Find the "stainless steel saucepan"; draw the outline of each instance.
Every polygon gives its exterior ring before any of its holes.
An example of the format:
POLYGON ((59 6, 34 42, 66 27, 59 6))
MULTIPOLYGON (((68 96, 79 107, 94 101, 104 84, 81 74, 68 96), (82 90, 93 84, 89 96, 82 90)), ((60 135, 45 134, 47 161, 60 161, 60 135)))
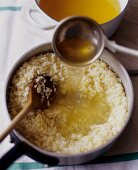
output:
MULTIPOLYGON (((104 51, 104 52, 100 59, 107 63, 111 68, 120 78, 121 79, 124 86, 128 102, 128 116, 126 120, 125 124, 122 128, 119 134, 118 134, 112 139, 103 146, 99 148, 94 150, 90 150, 89 152, 77 154, 70 155, 57 153, 55 152, 50 152, 40 148, 29 141, 21 134, 17 131, 15 130, 10 134, 13 142, 15 143, 15 146, 2 157, 0 161, 0 169, 5 169, 10 165, 18 158, 24 154, 29 156, 35 160, 45 164, 48 164, 49 166, 58 165, 71 165, 82 164, 94 159, 100 155, 106 152, 115 142, 123 131, 127 124, 130 118, 132 111, 134 99, 133 98, 133 88, 128 74, 124 67, 121 65, 119 61, 112 56, 112 54, 107 51, 104 51)), ((7 102, 9 97, 8 96, 8 92, 11 82, 12 79, 15 73, 21 65, 32 57, 35 56, 40 53, 48 52, 52 51, 52 47, 51 43, 47 43, 38 46, 30 50, 21 57, 15 64, 11 70, 7 78, 7 80, 5 86, 5 99, 4 97, 5 103, 6 111, 5 113, 10 121, 11 121, 10 116, 8 110, 7 102)))
MULTIPOLYGON (((39 4, 40 0, 35 0, 31 2, 33 3, 28 3, 28 2, 23 6, 21 14, 21 17, 23 20, 24 21, 34 29, 34 28, 42 30, 50 30, 54 29, 57 24, 58 26, 58 21, 57 21, 52 18, 45 12, 39 7, 39 4), (46 24, 41 24, 44 22, 46 24)), ((118 16, 107 22, 103 24, 101 24, 101 26, 105 33, 107 37, 110 37, 117 29, 124 15, 126 8, 128 4, 129 0, 119 0, 120 5, 121 9, 120 14, 119 12, 118 16)))

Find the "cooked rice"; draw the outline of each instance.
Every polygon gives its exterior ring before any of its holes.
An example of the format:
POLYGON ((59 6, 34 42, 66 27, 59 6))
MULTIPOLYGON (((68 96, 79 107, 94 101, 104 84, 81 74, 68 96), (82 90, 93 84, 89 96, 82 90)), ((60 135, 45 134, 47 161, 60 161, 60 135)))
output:
MULTIPOLYGON (((17 127, 17 130, 22 134, 30 141, 40 147, 49 151, 72 154, 83 152, 98 148, 106 143, 117 134, 118 134, 125 122, 128 112, 127 100, 121 81, 113 71, 101 60, 98 60, 92 64, 92 65, 85 69, 85 72, 78 87, 75 89, 78 89, 80 93, 80 98, 77 100, 78 106, 79 107, 84 104, 80 103, 86 100, 88 101, 92 99, 96 100, 95 98, 96 96, 104 93, 104 100, 105 104, 109 107, 107 111, 108 113, 104 110, 96 115, 92 114, 94 119, 98 115, 102 121, 94 121, 86 126, 87 120, 85 122, 85 115, 79 115, 83 117, 82 118, 81 123, 76 119, 73 124, 71 124, 72 127, 71 132, 68 126, 68 120, 72 114, 76 112, 63 99, 62 101, 62 97, 58 98, 58 104, 55 103, 46 110, 39 110, 30 111, 17 127), (68 112, 69 116, 63 113, 64 111, 68 112), (66 130, 65 132, 69 134, 69 136, 64 134, 64 130, 66 130), (61 104, 64 110, 60 109, 61 104), (84 126, 86 130, 81 128, 84 126), (73 128, 75 130, 73 133, 73 128)), ((24 106, 26 102, 29 89, 28 84, 38 75, 50 75, 55 82, 58 86, 59 94, 65 96, 68 92, 68 81, 69 79, 68 74, 68 70, 55 55, 54 53, 46 53, 32 58, 28 61, 23 64, 16 73, 12 81, 12 85, 10 91, 9 110, 13 119, 24 106)), ((102 100, 100 102, 97 107, 100 107, 102 104, 102 100)))

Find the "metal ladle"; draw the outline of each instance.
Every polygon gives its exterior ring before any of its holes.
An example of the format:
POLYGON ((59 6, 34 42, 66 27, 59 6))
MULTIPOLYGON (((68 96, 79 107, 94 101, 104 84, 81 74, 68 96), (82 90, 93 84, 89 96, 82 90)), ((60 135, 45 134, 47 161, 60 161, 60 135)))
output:
MULTIPOLYGON (((124 53, 129 54, 133 56, 138 57, 138 51, 116 44, 116 43, 117 42, 108 40, 106 36, 100 26, 93 20, 89 18, 80 16, 77 16, 73 17, 69 17, 61 21, 57 27, 54 34, 53 39, 53 49, 56 54, 60 57, 62 61, 70 65, 75 66, 85 66, 90 64, 98 58, 100 57, 104 49, 105 48, 106 48, 115 53, 117 51, 124 53), (61 43, 66 40, 74 39, 78 39, 78 38, 82 40, 87 40, 91 42, 96 48, 94 52, 94 53, 87 53, 87 55, 89 54, 89 59, 88 56, 86 61, 75 62, 68 60, 65 56, 67 55, 65 50, 61 51, 60 47, 59 49, 61 43)), ((72 43, 69 44, 73 46, 70 48, 73 48, 74 44, 72 43)), ((85 53, 83 54, 84 56, 82 57, 85 57, 85 53)))

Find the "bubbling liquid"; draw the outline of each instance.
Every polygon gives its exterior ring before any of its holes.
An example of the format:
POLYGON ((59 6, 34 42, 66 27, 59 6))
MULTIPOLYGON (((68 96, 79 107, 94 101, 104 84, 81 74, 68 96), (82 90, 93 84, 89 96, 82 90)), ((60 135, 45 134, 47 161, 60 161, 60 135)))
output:
POLYGON ((61 113, 60 111, 60 116, 65 118, 65 122, 62 123, 58 125, 58 128, 61 134, 66 138, 70 139, 73 133, 74 134, 78 134, 87 135, 90 130, 90 127, 95 124, 98 125, 106 123, 109 117, 111 109, 109 104, 108 103, 106 98, 106 94, 104 92, 100 93, 98 93, 93 97, 88 97, 87 99, 87 93, 86 95, 86 99, 84 96, 84 92, 78 91, 78 87, 79 88, 77 84, 71 81, 66 88, 67 92, 67 93, 63 95, 60 91, 59 91, 58 95, 54 104, 54 108, 58 108, 63 111, 61 113), (70 88, 70 84, 72 87, 74 88, 70 88))

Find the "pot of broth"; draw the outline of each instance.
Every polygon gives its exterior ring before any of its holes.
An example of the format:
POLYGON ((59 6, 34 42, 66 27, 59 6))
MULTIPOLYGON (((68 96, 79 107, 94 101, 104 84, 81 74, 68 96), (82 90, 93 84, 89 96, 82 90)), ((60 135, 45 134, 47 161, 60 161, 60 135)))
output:
POLYGON ((54 29, 60 20, 69 16, 85 16, 93 19, 98 23, 100 24, 104 31, 107 36, 110 37, 116 30, 124 14, 124 12, 128 3, 128 0, 123 0, 125 1, 119 0, 111 0, 113 1, 107 0, 88 0, 87 2, 83 0, 74 0, 76 1, 70 0, 56 0, 58 1, 50 0, 36 0, 30 4, 27 3, 23 8, 22 11, 22 18, 34 27, 36 27, 40 29, 49 30, 54 29), (42 23, 39 22, 42 21, 42 23))

